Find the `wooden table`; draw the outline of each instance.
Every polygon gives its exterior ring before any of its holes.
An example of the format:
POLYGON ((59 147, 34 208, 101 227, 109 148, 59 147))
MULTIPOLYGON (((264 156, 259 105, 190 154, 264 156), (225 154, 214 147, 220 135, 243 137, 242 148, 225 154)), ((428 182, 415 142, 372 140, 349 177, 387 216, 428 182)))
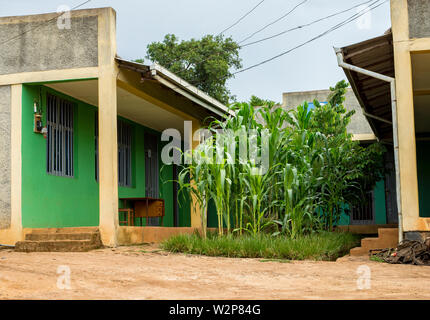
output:
POLYGON ((148 219, 158 217, 162 219, 160 225, 162 226, 165 213, 165 204, 164 199, 155 198, 147 197, 140 197, 136 198, 118 198, 123 201, 126 208, 118 210, 121 212, 126 212, 128 217, 127 221, 127 225, 134 226, 134 218, 146 218, 148 223, 148 219))

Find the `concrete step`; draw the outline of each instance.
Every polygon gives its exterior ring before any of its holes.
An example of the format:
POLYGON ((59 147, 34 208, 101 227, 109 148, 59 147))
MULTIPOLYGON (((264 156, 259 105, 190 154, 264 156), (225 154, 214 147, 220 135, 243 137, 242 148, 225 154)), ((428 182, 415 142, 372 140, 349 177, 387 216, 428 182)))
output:
POLYGON ((355 225, 337 226, 336 228, 344 231, 349 232, 354 234, 369 235, 377 234, 379 229, 388 228, 395 228, 398 226, 395 224, 388 224, 380 225, 377 224, 373 225, 355 225))
POLYGON ((397 242, 392 239, 378 238, 365 238, 361 240, 361 247, 365 248, 366 249, 382 249, 395 247, 397 246, 397 242))
POLYGON ((55 234, 62 233, 98 233, 99 231, 98 227, 67 227, 63 228, 37 228, 31 229, 30 233, 33 234, 38 234, 43 233, 41 234, 51 233, 55 234))
POLYGON ((102 244, 99 231, 97 227, 80 227, 78 228, 55 228, 35 229, 31 229, 29 233, 26 233, 24 241, 17 242, 15 246, 15 251, 26 252, 47 252, 51 251, 62 252, 77 252, 88 251, 94 249, 101 248, 102 244))
POLYGON ((378 237, 370 238, 363 238, 361 241, 361 247, 354 248, 350 250, 350 255, 355 256, 368 255, 370 250, 378 249, 395 248, 398 243, 398 228, 378 228, 378 237))
POLYGON ((43 241, 66 240, 81 240, 100 241, 100 234, 95 232, 88 232, 84 233, 32 233, 26 234, 25 239, 25 240, 34 241, 43 241))
POLYGON ((355 247, 357 248, 352 248, 350 251, 350 255, 353 256, 364 256, 369 254, 369 250, 365 249, 361 247, 355 247))
POLYGON ((21 241, 16 243, 15 247, 15 251, 22 252, 84 252, 95 249, 100 248, 100 244, 95 242, 91 240, 62 240, 40 241, 35 241, 27 240, 25 241, 21 241))
POLYGON ((378 229, 378 237, 383 238, 392 238, 397 241, 398 241, 398 228, 382 228, 378 229))

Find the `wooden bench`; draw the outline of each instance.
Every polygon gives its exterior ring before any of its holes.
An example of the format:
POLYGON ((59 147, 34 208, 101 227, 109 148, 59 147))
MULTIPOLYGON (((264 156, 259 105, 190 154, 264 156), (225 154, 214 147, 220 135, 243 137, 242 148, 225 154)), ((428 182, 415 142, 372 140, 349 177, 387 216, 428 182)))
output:
POLYGON ((124 223, 129 226, 134 226, 134 218, 146 218, 146 224, 148 225, 149 218, 160 218, 160 226, 164 225, 163 224, 163 220, 165 213, 165 204, 164 199, 153 198, 149 197, 143 197, 141 198, 120 198, 119 200, 123 200, 126 207, 127 208, 119 209, 119 212, 123 212, 126 213, 124 221, 120 219, 119 223, 124 223))

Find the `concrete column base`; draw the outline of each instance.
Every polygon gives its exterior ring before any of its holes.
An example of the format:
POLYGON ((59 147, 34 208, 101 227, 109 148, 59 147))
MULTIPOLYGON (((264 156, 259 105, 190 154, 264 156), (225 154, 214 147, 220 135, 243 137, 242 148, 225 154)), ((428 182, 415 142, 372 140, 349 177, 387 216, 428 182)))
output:
POLYGON ((430 231, 410 231, 404 233, 404 238, 408 240, 421 241, 423 241, 430 237, 430 231))

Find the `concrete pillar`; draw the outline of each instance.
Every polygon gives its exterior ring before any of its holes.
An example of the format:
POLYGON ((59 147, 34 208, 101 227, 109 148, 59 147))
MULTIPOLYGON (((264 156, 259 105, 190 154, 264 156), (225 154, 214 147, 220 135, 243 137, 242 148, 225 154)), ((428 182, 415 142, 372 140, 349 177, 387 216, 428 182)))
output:
POLYGON ((401 196, 403 219, 403 227, 405 232, 416 230, 419 217, 419 204, 416 153, 413 89, 412 76, 411 55, 409 49, 409 40, 408 7, 407 0, 391 0, 391 14, 393 38, 396 87, 398 132, 399 148, 399 159, 401 188, 402 186, 401 196))
MULTIPOLYGON (((191 196, 192 200, 191 209, 191 227, 194 228, 201 229, 202 227, 201 211, 196 197, 192 194, 191 196)), ((199 128, 200 130, 200 123, 197 121, 192 121, 192 135, 188 138, 192 140, 189 143, 190 147, 191 145, 193 150, 199 145, 199 141, 197 141, 193 140, 194 134, 199 128)))
POLYGON ((11 229, 11 234, 12 242, 23 240, 22 229, 21 195, 22 185, 22 157, 21 153, 22 137, 22 84, 11 85, 11 229))
POLYGON ((4 94, 3 108, 7 105, 6 109, 2 110, 4 116, 10 113, 10 119, 8 119, 3 129, 7 130, 6 137, 4 137, 2 145, 5 156, 2 160, 6 162, 2 164, 3 174, 10 174, 10 182, 6 176, 3 177, 6 182, 3 186, 3 201, 10 202, 10 208, 3 207, 10 211, 10 216, 6 216, 10 223, 0 227, 0 243, 14 246, 16 242, 23 240, 21 204, 22 172, 22 156, 21 152, 22 136, 22 84, 15 84, 7 86, 8 92, 7 98, 4 94), (8 196, 10 200, 7 200, 8 196))
POLYGON ((117 69, 115 61, 116 47, 115 24, 115 12, 110 8, 106 8, 102 14, 98 16, 98 25, 99 41, 98 46, 99 68, 98 90, 99 134, 99 202, 100 206, 99 219, 101 238, 104 245, 111 246, 117 246, 118 218, 118 183, 117 134, 117 88, 116 81, 117 69))

